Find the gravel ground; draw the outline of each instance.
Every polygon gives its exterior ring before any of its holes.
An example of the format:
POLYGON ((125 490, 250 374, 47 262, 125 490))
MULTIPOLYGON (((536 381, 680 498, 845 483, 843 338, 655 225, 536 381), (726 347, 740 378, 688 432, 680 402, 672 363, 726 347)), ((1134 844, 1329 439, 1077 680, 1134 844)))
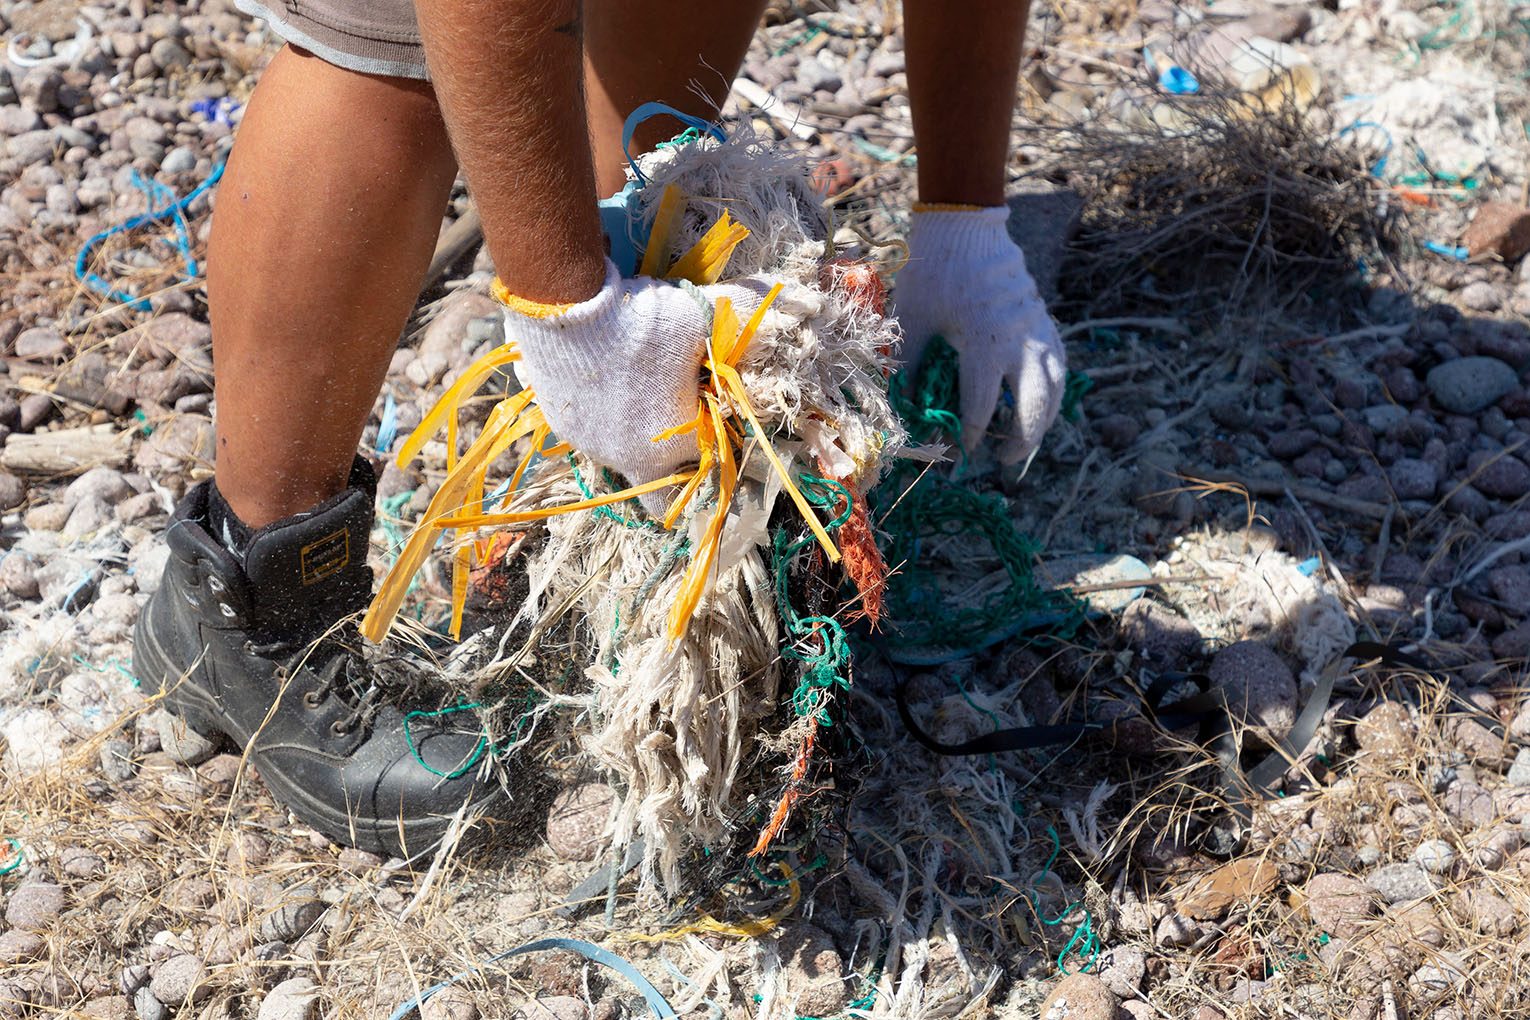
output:
MULTIPOLYGON (((1027 476, 972 464, 1051 563, 1107 552, 1136 556, 1153 574, 1145 595, 1109 606, 1069 641, 907 673, 862 663, 856 712, 873 754, 843 867, 763 939, 631 940, 664 924, 623 900, 614 926, 551 912, 594 867, 609 792, 557 762, 558 800, 519 837, 427 869, 340 848, 293 823, 240 758, 180 730, 133 677, 129 633, 166 557, 159 533, 176 496, 211 471, 211 351, 201 279, 185 279, 174 229, 162 225, 103 242, 95 271, 147 305, 129 309, 80 287, 70 269, 86 239, 143 211, 155 185, 188 196, 221 162, 272 40, 230 3, 0 3, 8 56, 0 73, 0 440, 0 1017, 297 1018, 376 1016, 483 957, 546 934, 589 939, 632 959, 688 1016, 989 1015, 1019 1018, 1510 1017, 1530 1010, 1530 708, 1523 680, 1530 633, 1530 277, 1524 15, 1500 1, 1456 4, 1056 3, 1037 13, 1016 122, 1014 225, 1069 337, 1072 366, 1093 380, 1075 420, 1060 421, 1027 476), (1266 259, 1259 273, 1199 273, 1194 250, 1137 258, 1116 287, 1084 286, 1118 251, 1127 192, 1068 162, 1082 140, 1173 137, 1185 109, 1145 83, 1142 50, 1188 64, 1242 33, 1287 43, 1311 62, 1324 90, 1300 122, 1340 163, 1384 244, 1316 277, 1266 259), (1231 855, 1206 837, 1218 808, 1216 759, 1184 732, 1174 741, 1142 721, 1134 692, 1173 670, 1227 693, 1246 763, 1289 729, 1328 665, 1355 639, 1390 642, 1431 667, 1345 671, 1321 724, 1231 855), (1112 719, 1112 738, 956 765, 916 750, 887 706, 901 679, 914 713, 956 740, 999 724, 1112 719), (899 974, 882 971, 890 932, 907 944, 899 974), (916 799, 921 830, 888 820, 916 799)), ((838 221, 884 240, 906 228, 915 153, 895 3, 774 6, 743 75, 776 99, 766 111, 741 104, 763 131, 820 155, 838 221)), ((364 439, 380 461, 473 357, 502 341, 485 254, 468 255, 423 297, 364 439)), ((619 978, 545 953, 487 971, 428 1003, 428 1018, 644 1016, 619 978)), ((411 467, 384 467, 374 561, 384 564, 445 469, 439 445, 411 467)), ((408 610, 424 626, 442 621, 448 588, 430 567, 408 610)), ((1274 250, 1280 207, 1226 230, 1251 253, 1274 250)), ((185 205, 189 253, 202 256, 214 189, 185 205)), ((442 231, 468 210, 459 187, 442 231)), ((1210 163, 1239 161, 1207 142, 1210 163)))

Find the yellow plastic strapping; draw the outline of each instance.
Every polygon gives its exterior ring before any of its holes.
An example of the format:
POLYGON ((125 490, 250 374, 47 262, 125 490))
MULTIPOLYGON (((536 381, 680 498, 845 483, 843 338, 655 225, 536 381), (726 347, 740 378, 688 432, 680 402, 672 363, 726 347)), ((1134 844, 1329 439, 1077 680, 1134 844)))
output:
POLYGON ((687 203, 686 195, 675 185, 671 184, 665 187, 650 233, 648 244, 638 271, 640 276, 657 277, 667 268, 667 257, 671 244, 671 238, 687 203))
MULTIPOLYGON (((695 432, 700 456, 696 469, 566 505, 519 512, 490 512, 482 505, 486 470, 518 440, 530 436, 531 448, 518 463, 509 487, 512 493, 539 452, 547 457, 569 451, 567 443, 545 448, 551 433, 530 389, 498 402, 479 436, 460 459, 456 456, 457 413, 462 403, 500 367, 521 357, 513 343, 506 343, 470 366, 436 403, 399 451, 399 465, 407 464, 445 424, 449 448, 449 471, 381 586, 361 625, 363 635, 380 642, 397 614, 410 580, 426 559, 439 531, 523 524, 617 503, 674 486, 682 486, 664 519, 671 528, 714 468, 719 472, 717 502, 684 576, 667 627, 672 640, 683 636, 705 590, 738 482, 738 449, 745 441, 726 419, 725 406, 731 407, 751 424, 754 438, 779 476, 784 487, 831 561, 839 561, 837 549, 773 448, 748 399, 737 365, 782 287, 776 285, 741 329, 731 302, 721 299, 715 311, 706 364, 711 376, 703 388, 696 418, 658 436, 655 441, 695 432)), ((726 212, 674 265, 665 276, 704 285, 717 281, 736 246, 750 234, 726 212)), ((662 198, 644 268, 656 267, 666 253, 685 204, 685 195, 670 187, 662 198)), ((469 569, 475 561, 469 545, 455 555, 452 589, 452 633, 459 633, 469 569)), ((495 296, 504 301, 510 296, 496 280, 495 296)))
POLYGON ((743 939, 760 937, 771 931, 794 912, 801 898, 801 886, 792 870, 783 862, 778 862, 778 866, 788 886, 788 899, 786 903, 766 917, 747 920, 737 924, 722 922, 709 915, 705 915, 697 921, 655 935, 635 934, 629 937, 632 941, 641 942, 673 941, 692 934, 708 934, 743 939))

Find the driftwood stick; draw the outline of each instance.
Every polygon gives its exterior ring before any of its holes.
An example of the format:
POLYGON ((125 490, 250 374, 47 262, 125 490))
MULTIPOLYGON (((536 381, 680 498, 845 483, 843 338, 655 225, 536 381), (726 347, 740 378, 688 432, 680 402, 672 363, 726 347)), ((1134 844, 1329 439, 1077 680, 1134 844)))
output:
POLYGON ((451 266, 482 240, 482 224, 478 211, 472 206, 439 239, 421 289, 426 290, 438 282, 451 266))

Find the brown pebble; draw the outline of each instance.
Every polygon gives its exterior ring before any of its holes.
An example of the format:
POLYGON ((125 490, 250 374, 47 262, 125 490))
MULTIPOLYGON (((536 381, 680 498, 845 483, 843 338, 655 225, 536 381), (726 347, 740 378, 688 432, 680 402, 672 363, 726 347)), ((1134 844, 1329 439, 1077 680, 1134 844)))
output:
POLYGON ((1115 1020, 1120 1002, 1101 979, 1091 974, 1076 973, 1063 978, 1051 991, 1040 1010, 1040 1020, 1115 1020))

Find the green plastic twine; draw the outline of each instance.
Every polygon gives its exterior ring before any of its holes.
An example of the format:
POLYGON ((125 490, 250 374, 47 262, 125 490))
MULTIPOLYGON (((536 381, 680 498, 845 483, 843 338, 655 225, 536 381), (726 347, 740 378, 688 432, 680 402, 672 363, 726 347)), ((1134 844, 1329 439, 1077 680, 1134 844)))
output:
POLYGON ((462 765, 449 773, 440 771, 425 761, 419 750, 411 730, 411 721, 420 718, 429 719, 442 717, 460 712, 481 709, 481 705, 475 702, 431 711, 419 710, 409 712, 403 718, 403 728, 407 746, 416 763, 433 775, 449 780, 454 780, 464 775, 476 766, 490 746, 487 735, 481 732, 478 744, 462 765))
POLYGON ((14 859, 0 867, 0 877, 9 874, 17 870, 22 864, 24 860, 24 853, 20 843, 14 838, 6 837, 5 842, 15 853, 14 859))
POLYGON ((1049 859, 1033 879, 1029 897, 1033 908, 1044 925, 1054 927, 1062 924, 1070 916, 1077 912, 1083 912, 1083 922, 1076 927, 1071 937, 1056 959, 1057 966, 1064 975, 1070 974, 1065 962, 1071 954, 1085 961, 1079 970, 1087 973, 1097 964, 1100 948, 1098 936, 1094 929, 1092 914, 1082 901, 1076 901, 1061 909, 1055 917, 1048 919, 1040 914, 1039 904, 1040 896, 1039 889, 1040 879, 1052 871, 1052 867, 1060 854, 1060 838, 1054 826, 1048 824, 1047 831, 1053 843, 1049 859))
MULTIPOLYGON (((775 534, 773 556, 778 614, 792 639, 782 647, 782 657, 803 663, 802 676, 791 698, 793 708, 798 717, 814 716, 820 725, 829 726, 833 723, 826 704, 826 693, 835 689, 848 690, 851 653, 844 627, 835 619, 825 616, 799 616, 791 602, 789 589, 790 567, 797 554, 817 541, 811 534, 791 543, 784 530, 779 528, 775 534)), ((803 496, 817 508, 839 511, 833 519, 825 523, 826 530, 838 530, 853 513, 853 502, 845 485, 805 473, 798 478, 803 496)))
MULTIPOLYGON (((614 511, 611 506, 601 506, 593 509, 593 513, 598 517, 602 517, 631 529, 663 530, 661 525, 654 521, 639 517, 626 517, 614 511)), ((586 499, 594 498, 595 492, 587 483, 581 473, 574 455, 569 453, 568 459, 573 471, 573 475, 581 492, 586 499)), ((615 488, 614 480, 608 471, 603 469, 603 481, 615 488)), ((636 508, 641 505, 635 497, 627 501, 636 508)))
POLYGON ((1066 375, 1065 387, 1061 403, 1060 414, 1068 422, 1077 422, 1080 418, 1082 398, 1094 387, 1094 380, 1082 371, 1069 371, 1066 375))
MULTIPOLYGON (((1053 633, 1066 637, 1083 620, 1082 604, 1066 596, 1042 591, 1035 583, 1030 566, 1037 549, 1015 527, 1009 507, 1000 494, 983 494, 951 480, 903 461, 877 491, 895 500, 881 523, 887 537, 883 544, 884 559, 891 565, 919 563, 924 542, 945 534, 982 534, 1008 576, 1008 585, 989 594, 978 606, 960 607, 949 604, 932 571, 913 569, 895 571, 889 576, 885 590, 889 618, 896 628, 886 639, 890 645, 907 648, 954 649, 958 653, 973 653, 1013 634, 1021 620, 1040 610, 1059 615, 1053 633)), ((889 391, 894 406, 915 442, 930 442, 945 434, 960 446, 961 422, 954 409, 959 404, 957 353, 939 336, 932 341, 917 376, 900 372, 889 391)), ((1093 381, 1080 372, 1069 378, 1072 413, 1093 381)))

